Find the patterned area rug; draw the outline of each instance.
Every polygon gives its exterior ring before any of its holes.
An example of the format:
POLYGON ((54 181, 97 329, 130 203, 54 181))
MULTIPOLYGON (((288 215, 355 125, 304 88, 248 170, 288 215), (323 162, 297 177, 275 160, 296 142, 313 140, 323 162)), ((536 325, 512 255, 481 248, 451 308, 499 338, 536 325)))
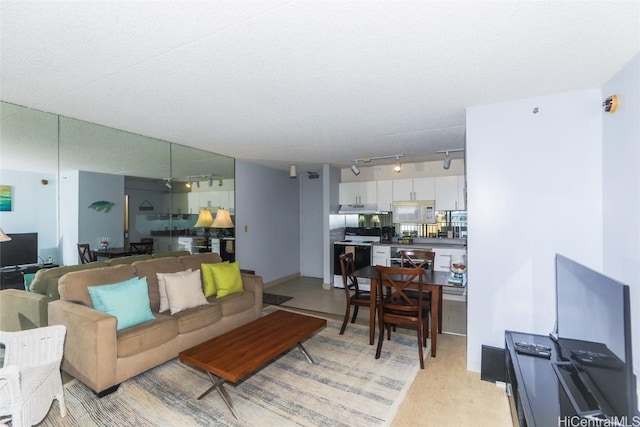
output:
POLYGON ((279 305, 292 299, 294 298, 290 296, 288 296, 268 293, 263 292, 263 303, 273 305, 279 305))
MULTIPOLYGON (((384 341, 382 358, 375 360, 375 346, 368 346, 368 327, 349 324, 343 336, 339 335, 340 322, 329 320, 327 327, 306 341, 304 345, 317 364, 311 365, 296 347, 275 361, 238 384, 225 384, 241 420, 236 420, 215 391, 198 402, 197 397, 210 387, 211 383, 205 373, 185 365, 174 359, 123 383, 115 393, 99 399, 83 384, 74 379, 65 385, 65 395, 68 411, 66 418, 60 418, 58 404, 54 403, 48 416, 40 426, 339 426, 377 426, 390 424, 419 369, 417 343, 414 334, 394 333, 391 341, 384 341)), ((266 307, 265 313, 273 311, 276 307, 266 307)))

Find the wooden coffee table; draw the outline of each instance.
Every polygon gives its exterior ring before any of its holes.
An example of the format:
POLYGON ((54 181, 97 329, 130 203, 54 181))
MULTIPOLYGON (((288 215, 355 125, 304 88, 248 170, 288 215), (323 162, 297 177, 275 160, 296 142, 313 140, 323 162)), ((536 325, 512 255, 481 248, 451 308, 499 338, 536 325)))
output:
POLYGON ((234 416, 238 418, 229 396, 223 386, 226 381, 237 382, 258 370, 285 352, 297 345, 300 350, 311 364, 315 362, 300 343, 325 326, 327 320, 286 311, 278 310, 224 334, 202 343, 179 353, 179 359, 183 362, 190 364, 203 370, 207 373, 213 385, 197 398, 200 400, 215 388, 234 416))

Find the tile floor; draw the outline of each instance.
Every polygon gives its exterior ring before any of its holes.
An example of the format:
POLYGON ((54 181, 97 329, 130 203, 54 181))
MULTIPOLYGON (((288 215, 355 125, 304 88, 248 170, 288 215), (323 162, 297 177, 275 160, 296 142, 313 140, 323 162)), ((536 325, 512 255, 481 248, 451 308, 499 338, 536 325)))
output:
MULTIPOLYGON (((282 306, 335 315, 335 319, 342 320, 345 309, 345 297, 344 290, 340 288, 323 289, 322 279, 305 277, 299 277, 288 281, 272 285, 265 284, 265 292, 282 295, 292 296, 292 299, 282 304, 282 306)), ((466 335, 466 302, 448 300, 443 300, 443 332, 466 335)), ((367 324, 369 315, 368 309, 361 308, 358 315, 358 323, 367 324)))

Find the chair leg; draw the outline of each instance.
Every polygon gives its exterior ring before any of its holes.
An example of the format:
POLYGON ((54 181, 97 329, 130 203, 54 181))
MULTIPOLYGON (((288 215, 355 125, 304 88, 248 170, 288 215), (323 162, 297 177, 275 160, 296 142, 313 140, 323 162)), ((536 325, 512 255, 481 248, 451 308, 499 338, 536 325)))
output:
POLYGON ((382 344, 384 340, 384 335, 385 325, 383 319, 380 319, 379 326, 379 336, 375 359, 379 359, 381 354, 382 346, 382 344))
POLYGON ((356 319, 358 314, 359 306, 355 305, 354 308, 353 317, 352 315, 351 323, 355 323, 356 319))
POLYGON ((347 302, 345 315, 344 317, 342 326, 339 333, 340 335, 344 334, 345 329, 350 315, 350 306, 352 306, 348 303, 347 302))
POLYGON ((418 350, 419 349, 420 368, 424 370, 424 363, 423 348, 421 344, 421 343, 423 336, 423 325, 420 323, 418 323, 417 326, 418 350))

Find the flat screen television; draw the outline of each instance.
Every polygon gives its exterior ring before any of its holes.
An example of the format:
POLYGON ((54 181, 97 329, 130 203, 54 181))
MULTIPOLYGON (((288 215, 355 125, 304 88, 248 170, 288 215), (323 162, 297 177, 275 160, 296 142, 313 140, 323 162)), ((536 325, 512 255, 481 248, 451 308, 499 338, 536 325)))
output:
POLYGON ((7 234, 12 240, 4 242, 0 242, 0 267, 6 267, 33 264, 38 264, 38 233, 17 233, 15 234, 7 234))
POLYGON ((612 421, 614 425, 632 422, 637 415, 636 381, 632 364, 632 341, 629 286, 608 277, 557 253, 556 258, 556 310, 557 318, 556 331, 551 335, 559 345, 561 360, 554 364, 554 369, 567 396, 576 414, 585 418, 604 419, 612 421))

